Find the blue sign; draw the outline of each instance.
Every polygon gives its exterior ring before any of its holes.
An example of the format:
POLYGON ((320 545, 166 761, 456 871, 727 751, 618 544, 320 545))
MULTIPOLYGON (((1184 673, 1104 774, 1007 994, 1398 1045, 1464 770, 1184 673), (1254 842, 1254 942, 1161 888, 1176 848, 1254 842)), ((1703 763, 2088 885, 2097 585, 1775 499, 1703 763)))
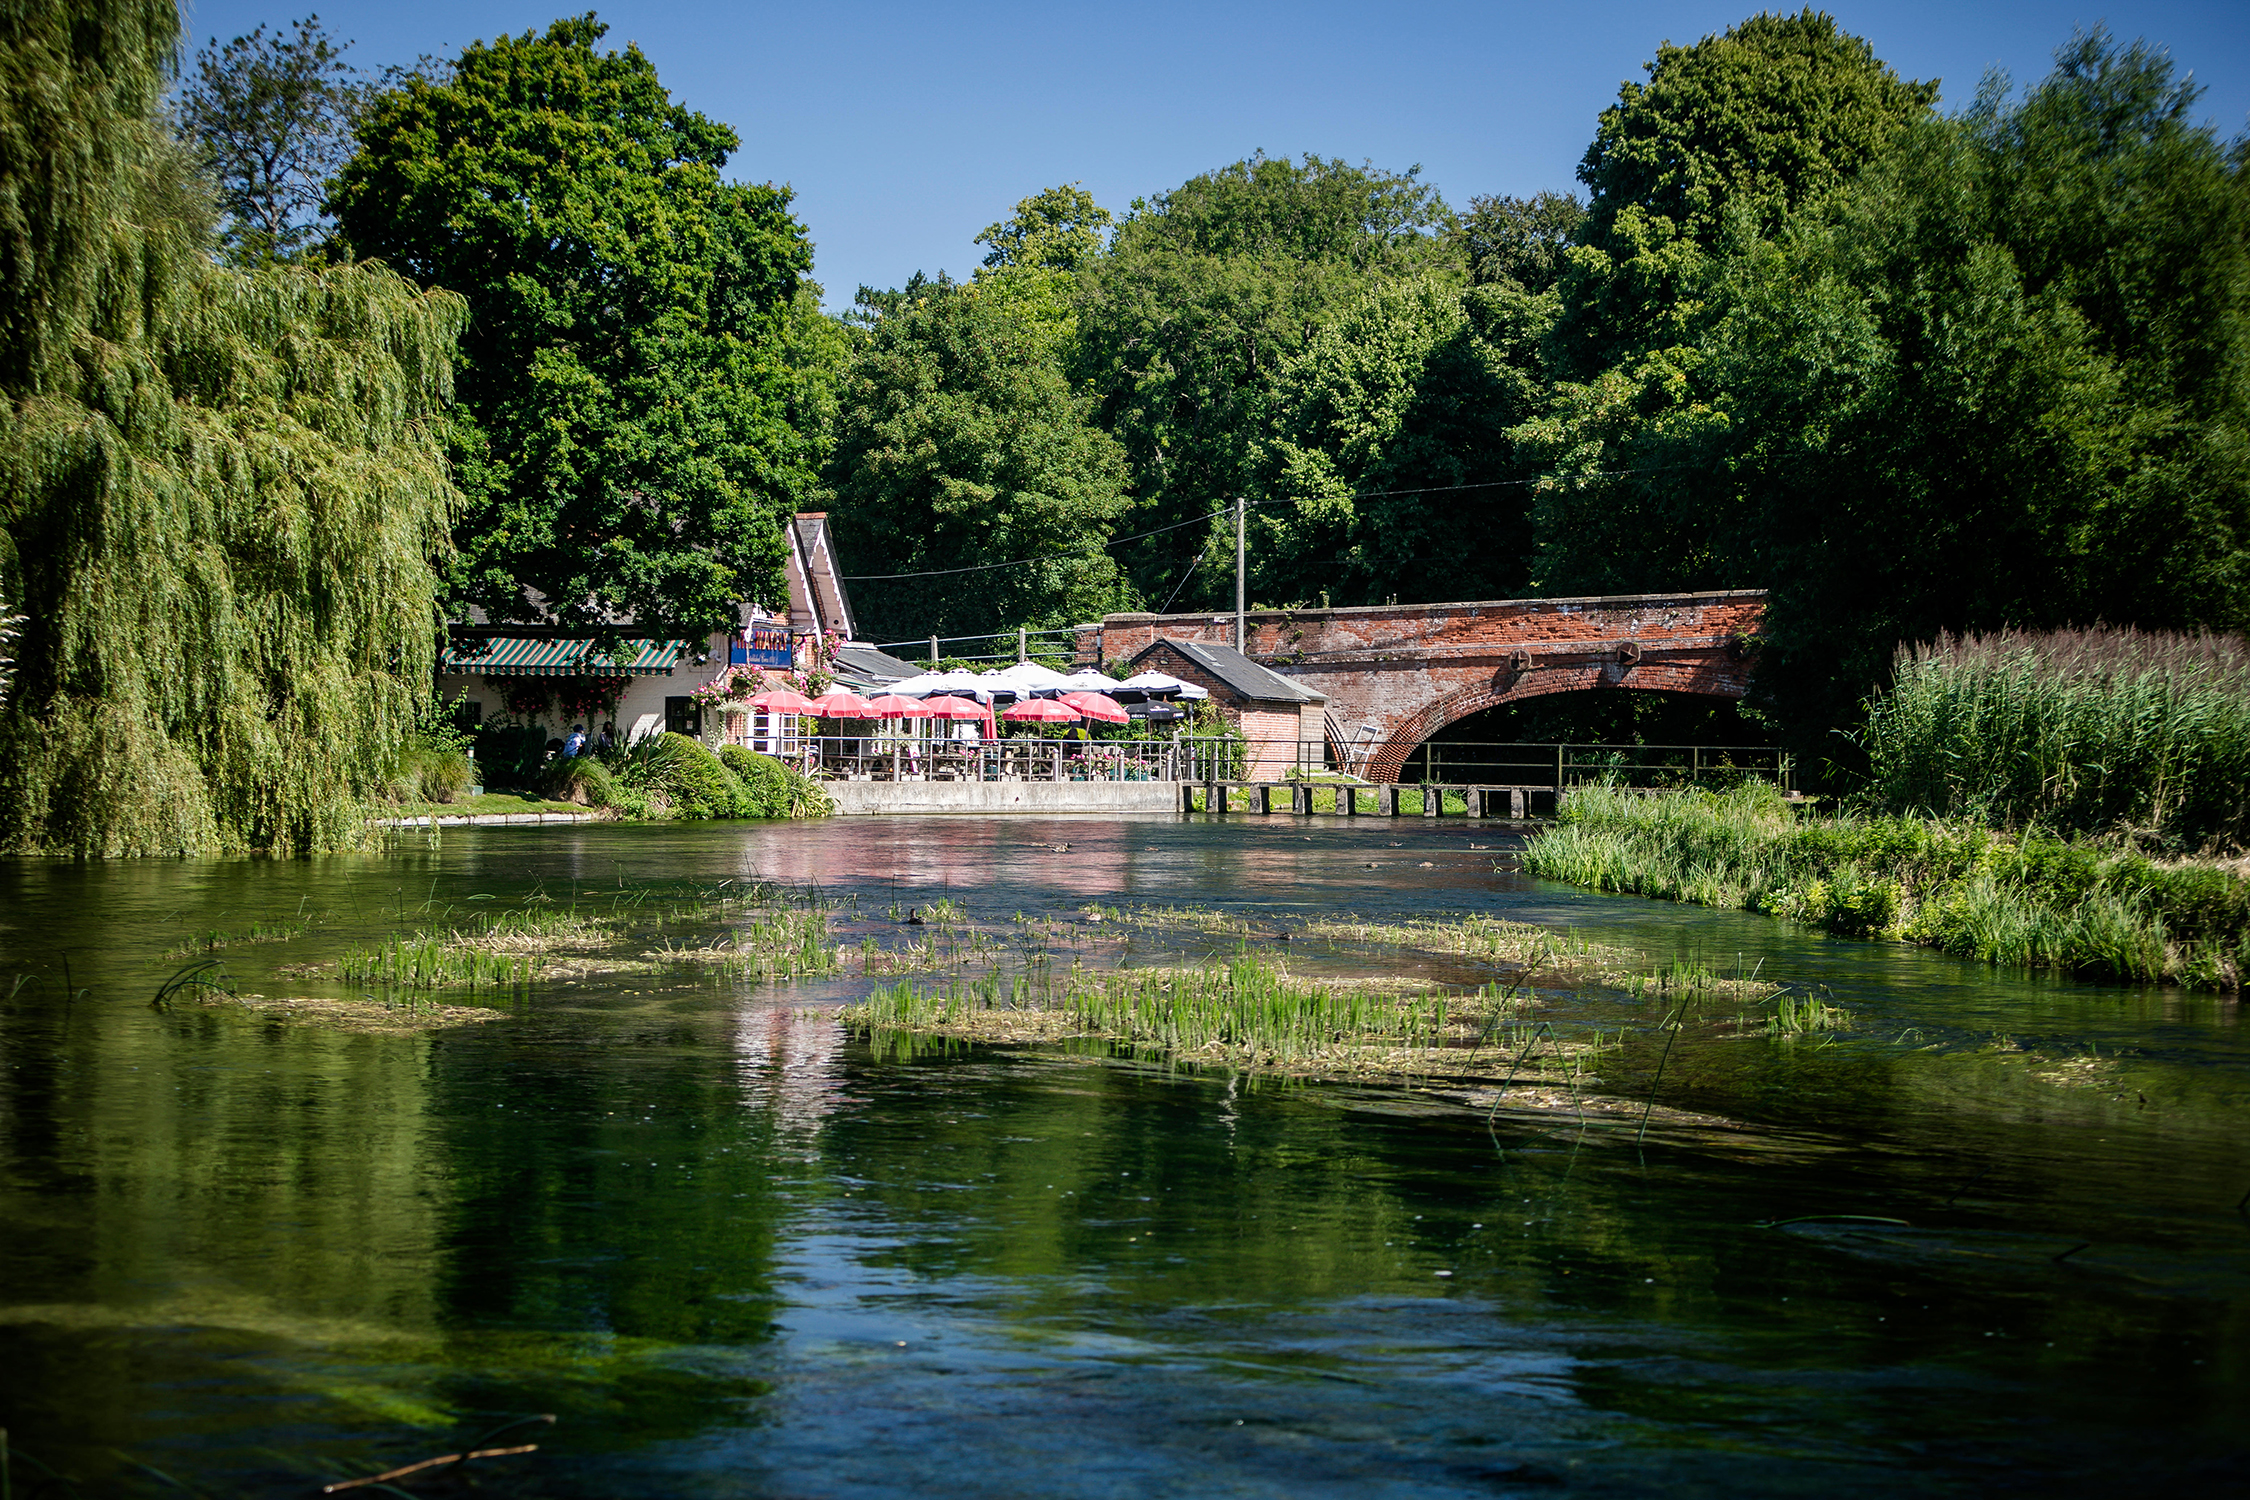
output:
POLYGON ((748 643, 735 643, 730 650, 730 661, 734 664, 788 669, 794 665, 794 656, 788 627, 776 625, 754 625, 748 628, 748 643))

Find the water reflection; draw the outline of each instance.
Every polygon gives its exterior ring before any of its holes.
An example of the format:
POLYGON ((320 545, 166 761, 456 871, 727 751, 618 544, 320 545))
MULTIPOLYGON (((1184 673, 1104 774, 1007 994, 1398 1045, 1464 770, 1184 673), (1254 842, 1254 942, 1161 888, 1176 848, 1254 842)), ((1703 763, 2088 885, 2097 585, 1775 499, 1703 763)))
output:
MULTIPOLYGON (((438 1454, 521 1412, 560 1416, 539 1457, 485 1474, 488 1490, 541 1495, 1159 1492, 1267 1495, 1728 1492, 2221 1490, 2243 1457, 2250 1233, 2230 1205, 2249 1183, 2242 1033, 2220 1001, 1996 976, 1907 949, 1826 941, 1767 921, 1538 888, 1499 870, 1457 825, 1318 825, 1271 822, 896 822, 760 828, 495 830, 369 859, 167 866, 0 865, 0 987, 34 976, 0 1011, 0 1426, 92 1493, 174 1493, 136 1462, 216 1494, 303 1494, 308 1480, 438 1454), (1500 911, 1829 984, 1860 1024, 1835 1046, 1718 1040, 1672 1058, 1664 1101, 1713 1119, 1649 1138, 1478 1114, 1407 1091, 1284 1085, 1096 1061, 939 1048, 879 1055, 819 1018, 858 983, 744 989, 644 975, 545 999, 509 1021, 416 1037, 352 1036, 216 1010, 150 1011, 146 997, 185 935, 309 909, 321 922, 304 945, 226 950, 246 986, 288 984, 278 966, 475 902, 755 877, 825 888, 846 926, 950 892, 986 914, 1069 918, 1084 901, 1223 904, 1250 913, 1500 911)), ((1614 995, 1547 996, 1557 1023, 1640 1027, 1653 1018, 1614 995)), ((1645 1089, 1654 1057, 1642 1040, 1603 1062, 1620 1089, 1645 1089)))

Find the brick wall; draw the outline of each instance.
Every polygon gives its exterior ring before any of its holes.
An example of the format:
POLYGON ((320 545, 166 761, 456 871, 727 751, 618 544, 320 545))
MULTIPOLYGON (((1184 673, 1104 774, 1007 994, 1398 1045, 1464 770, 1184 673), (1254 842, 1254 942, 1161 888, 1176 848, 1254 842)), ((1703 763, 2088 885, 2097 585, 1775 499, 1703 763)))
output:
MULTIPOLYGON (((1410 752, 1437 730, 1481 709, 1552 693, 1619 689, 1676 691, 1739 699, 1746 690, 1765 603, 1764 591, 1721 592, 1256 612, 1248 618, 1248 655, 1328 696, 1326 718, 1350 742, 1365 725, 1375 729, 1367 774, 1380 781, 1394 778, 1410 752)), ((1162 639, 1233 642, 1232 615, 1114 615, 1079 632, 1081 659, 1125 660, 1162 639)), ((1164 651, 1161 670, 1218 690, 1178 654, 1164 651)))

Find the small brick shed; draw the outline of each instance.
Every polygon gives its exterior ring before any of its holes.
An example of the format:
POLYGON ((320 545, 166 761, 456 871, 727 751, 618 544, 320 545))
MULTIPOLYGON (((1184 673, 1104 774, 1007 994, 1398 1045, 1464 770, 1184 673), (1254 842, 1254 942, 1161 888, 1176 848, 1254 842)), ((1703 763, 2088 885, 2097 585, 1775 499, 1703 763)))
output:
POLYGON ((1325 738, 1326 695, 1272 671, 1227 644, 1159 638, 1131 658, 1133 668, 1163 672, 1207 689, 1213 705, 1239 726, 1249 743, 1248 778, 1261 781, 1279 781, 1298 760, 1300 741, 1319 745, 1325 738))

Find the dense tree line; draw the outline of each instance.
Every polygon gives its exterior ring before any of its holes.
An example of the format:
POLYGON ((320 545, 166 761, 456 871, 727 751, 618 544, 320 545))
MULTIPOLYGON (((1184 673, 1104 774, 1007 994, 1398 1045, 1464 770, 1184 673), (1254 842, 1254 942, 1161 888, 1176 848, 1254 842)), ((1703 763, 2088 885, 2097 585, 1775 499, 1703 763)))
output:
POLYGON ((2082 34, 2028 91, 1998 81, 1952 116, 1823 14, 1766 15, 1656 57, 1595 121, 1575 192, 1448 203, 1418 170, 1257 153, 1110 212, 1073 184, 1034 193, 978 237, 988 255, 969 281, 918 276, 828 316, 788 188, 731 176, 736 134, 669 96, 648 59, 585 16, 369 76, 313 21, 209 45, 173 76, 173 6, 35 0, 0 22, 0 254, 2 617, 24 616, 1 722, 5 841, 88 850, 317 846, 349 837, 352 802, 412 725, 440 621, 473 607, 496 619, 707 630, 747 599, 778 605, 786 515, 825 503, 849 550, 867 628, 894 639, 1069 623, 1115 608, 1198 609, 1230 601, 1231 502, 1249 501, 1253 602, 1280 606, 1748 586, 1773 590, 1757 707, 1781 735, 1832 746, 1906 638, 2088 622, 2242 630, 2250 613, 2250 148, 2195 122, 2195 91, 2160 51, 2082 34))
MULTIPOLYGON (((1412 172, 1255 156, 1133 205, 1097 249, 1078 252, 1053 326, 1072 326, 1050 363, 1079 401, 1084 429, 1121 447, 1127 472, 1108 547, 1087 533, 1079 574, 1114 558, 1143 608, 1225 604, 1231 569, 1194 564, 1231 546, 1230 498, 1252 501, 1251 592, 1267 606, 1754 586, 1774 591, 1755 707, 1776 734, 1832 752, 1901 642, 1953 631, 2097 621, 2240 631, 2250 618, 2250 149, 2194 122, 2195 91, 2154 48, 2083 34, 2059 52, 2054 73, 2020 94, 1993 78, 1966 111, 1941 116, 1935 83, 1904 80, 1825 14, 1755 17, 1692 46, 1667 46, 1601 115, 1578 175, 1588 195, 1476 200, 1457 213, 1412 172)), ((884 536, 928 533, 938 471, 891 480, 856 466, 844 448, 833 491, 869 572, 889 569, 884 536)), ((953 607, 950 625, 1058 622, 1086 609, 1086 596, 1052 590, 1044 608, 996 590, 953 607)), ((870 584, 868 615, 909 635, 922 597, 870 584)), ((960 523, 947 527, 953 557, 1029 555, 960 523)), ((897 302, 869 293, 878 341, 897 302)), ((930 405, 974 397, 939 378, 930 405)))

